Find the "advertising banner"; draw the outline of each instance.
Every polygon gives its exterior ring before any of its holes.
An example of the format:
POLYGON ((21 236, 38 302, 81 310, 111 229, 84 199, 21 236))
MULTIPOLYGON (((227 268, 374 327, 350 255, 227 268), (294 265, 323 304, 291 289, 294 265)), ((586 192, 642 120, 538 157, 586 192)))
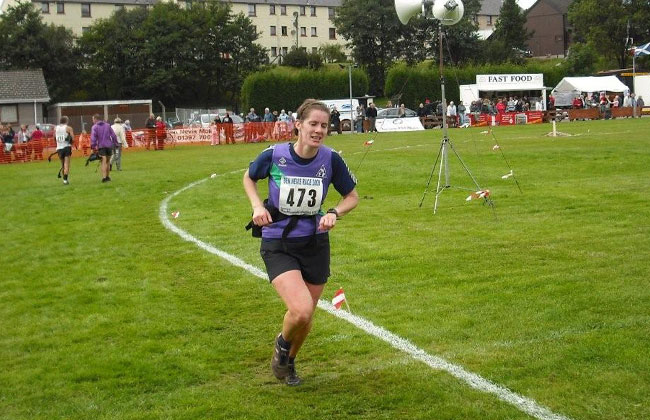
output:
POLYGON ((387 132, 410 131, 414 131, 425 130, 418 117, 409 117, 405 118, 396 118, 376 119, 376 128, 378 132, 387 132))

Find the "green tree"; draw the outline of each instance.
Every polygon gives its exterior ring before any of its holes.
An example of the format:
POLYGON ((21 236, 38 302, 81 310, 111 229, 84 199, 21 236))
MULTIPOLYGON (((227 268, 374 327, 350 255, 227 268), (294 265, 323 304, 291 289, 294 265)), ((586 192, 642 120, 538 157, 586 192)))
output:
POLYGON ((568 19, 573 29, 574 41, 582 43, 591 43, 599 54, 611 61, 617 63, 620 68, 627 68, 629 57, 627 50, 630 45, 628 39, 633 38, 636 44, 650 42, 650 2, 646 0, 576 0, 569 6, 568 19))
POLYGON ((158 3, 148 10, 138 9, 116 12, 109 19, 101 20, 82 36, 79 43, 87 64, 85 71, 88 89, 92 98, 127 98, 136 96, 147 97, 161 101, 167 106, 189 105, 194 106, 210 106, 230 103, 236 108, 242 83, 247 74, 256 70, 266 59, 266 51, 255 43, 258 36, 249 19, 240 14, 233 15, 229 5, 214 0, 185 9, 174 3, 158 3))
POLYGON ((10 6, 4 14, 0 15, 0 68, 5 69, 27 69, 42 68, 44 75, 52 100, 56 102, 67 99, 76 88, 76 70, 79 63, 79 56, 74 46, 74 37, 72 32, 60 26, 43 24, 40 13, 31 2, 19 2, 14 6, 10 6))
POLYGON ((334 20, 337 31, 347 42, 347 46, 351 49, 354 60, 366 69, 370 79, 370 93, 382 95, 387 69, 398 56, 398 43, 400 39, 403 27, 399 21, 395 12, 393 0, 343 0, 342 4, 338 10, 334 20))
POLYGON ((587 76, 593 74, 596 70, 596 66, 598 59, 598 54, 595 47, 592 43, 576 43, 571 46, 565 65, 567 74, 571 76, 587 76))
POLYGON ((494 32, 486 42, 484 53, 485 61, 495 63, 507 61, 518 62, 522 62, 522 58, 521 52, 527 49, 527 41, 532 37, 533 33, 527 31, 525 27, 526 17, 524 12, 517 3, 516 0, 504 0, 499 16, 496 22, 494 32))
POLYGON ((476 32, 478 26, 473 18, 479 12, 481 5, 480 0, 465 0, 464 5, 464 18, 457 24, 450 26, 440 25, 436 19, 429 17, 425 18, 419 15, 413 18, 402 29, 402 36, 399 42, 399 55, 409 64, 414 64, 429 59, 435 59, 435 66, 439 59, 439 30, 443 29, 443 58, 445 63, 452 64, 465 63, 475 61, 480 54, 481 48, 481 43, 476 32))
POLYGON ((321 56, 326 63, 330 63, 345 62, 347 59, 342 46, 338 44, 324 44, 319 47, 319 52, 321 56))

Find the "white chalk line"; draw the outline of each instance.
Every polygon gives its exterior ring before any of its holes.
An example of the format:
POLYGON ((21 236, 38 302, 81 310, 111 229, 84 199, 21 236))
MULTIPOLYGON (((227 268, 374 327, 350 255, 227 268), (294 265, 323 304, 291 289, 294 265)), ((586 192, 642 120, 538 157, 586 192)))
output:
MULTIPOLYGON (((387 343, 396 349, 401 351, 422 362, 434 369, 447 372, 476 390, 494 395, 499 399, 512 405, 524 413, 541 420, 569 420, 569 418, 553 412, 529 398, 512 391, 505 387, 494 383, 477 374, 471 372, 440 357, 429 354, 416 346, 409 341, 377 325, 366 319, 335 308, 329 301, 321 299, 318 303, 318 307, 332 315, 346 321, 365 332, 387 343)), ((268 281, 268 275, 262 270, 246 262, 241 259, 195 237, 173 224, 168 217, 168 204, 170 200, 183 192, 188 190, 209 180, 210 176, 194 182, 167 196, 161 203, 159 210, 159 216, 163 225, 186 241, 193 243, 202 249, 225 260, 234 266, 239 267, 259 278, 268 281)), ((217 175, 217 177, 243 172, 243 169, 217 175)))

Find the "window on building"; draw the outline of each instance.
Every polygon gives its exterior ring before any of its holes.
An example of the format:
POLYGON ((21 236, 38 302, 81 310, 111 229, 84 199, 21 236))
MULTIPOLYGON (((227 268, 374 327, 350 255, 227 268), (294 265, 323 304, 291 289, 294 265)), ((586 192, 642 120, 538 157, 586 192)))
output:
POLYGON ((310 16, 317 16, 316 13, 316 6, 310 6, 310 16))
POLYGON ((8 123, 14 123, 18 122, 17 111, 17 105, 4 105, 0 107, 0 121, 8 123))
POLYGON ((316 47, 312 47, 312 54, 317 54, 318 52, 318 48, 316 47))
POLYGON ((300 27, 300 35, 301 37, 305 37, 307 36, 306 31, 306 27, 300 27))
POLYGON ((270 36, 274 36, 278 35, 276 33, 276 26, 270 26, 270 36))
MULTIPOLYGON (((115 4, 115 10, 116 12, 120 10, 125 10, 125 5, 121 4, 115 4)), ((189 2, 186 2, 185 5, 186 8, 189 8, 187 4, 189 2)))
POLYGON ((301 47, 301 50, 306 53, 307 52, 307 48, 305 47, 301 47))
POLYGON ((287 36, 287 26, 282 26, 281 29, 281 35, 283 36, 287 36))
POLYGON ((256 17, 256 5, 254 4, 248 4, 248 16, 251 17, 256 17))
POLYGON ((273 57, 277 57, 277 47, 271 47, 271 56, 273 57))
POLYGON ((487 16, 487 25, 490 26, 492 25, 492 16, 487 16))
POLYGON ((317 28, 315 27, 311 27, 311 35, 312 37, 316 37, 317 35, 317 28))
POLYGON ((91 7, 90 3, 81 3, 81 16, 84 17, 91 17, 91 7))
POLYGON ((302 5, 304 6, 300 6, 300 14, 301 16, 305 16, 306 14, 306 6, 302 5))
POLYGON ((335 17, 335 11, 334 7, 328 7, 328 16, 331 20, 332 19, 335 17))
POLYGON ((276 13, 275 4, 274 6, 273 4, 269 6, 269 14, 271 15, 275 15, 276 13))
POLYGON ((41 5, 41 12, 44 14, 49 14, 50 12, 49 3, 45 2, 42 2, 41 5))
POLYGON ((336 32, 335 28, 329 28, 329 39, 332 40, 336 39, 336 32))
POLYGON ((280 5, 280 14, 282 15, 286 15, 287 13, 286 5, 280 5))
POLYGON ((82 27, 82 34, 83 34, 89 31, 90 29, 90 27, 82 27))
POLYGON ((282 47, 282 54, 283 56, 288 54, 288 47, 282 47))
POLYGON ((57 14, 65 14, 65 10, 64 3, 62 2, 57 2, 57 14))

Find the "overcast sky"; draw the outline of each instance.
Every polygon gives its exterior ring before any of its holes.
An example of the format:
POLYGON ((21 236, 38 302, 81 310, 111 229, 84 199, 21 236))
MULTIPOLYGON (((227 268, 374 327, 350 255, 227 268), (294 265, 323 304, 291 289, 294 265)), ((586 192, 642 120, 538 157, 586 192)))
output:
POLYGON ((517 0, 517 2, 521 8, 522 7, 524 10, 526 9, 532 5, 536 0, 517 0))

